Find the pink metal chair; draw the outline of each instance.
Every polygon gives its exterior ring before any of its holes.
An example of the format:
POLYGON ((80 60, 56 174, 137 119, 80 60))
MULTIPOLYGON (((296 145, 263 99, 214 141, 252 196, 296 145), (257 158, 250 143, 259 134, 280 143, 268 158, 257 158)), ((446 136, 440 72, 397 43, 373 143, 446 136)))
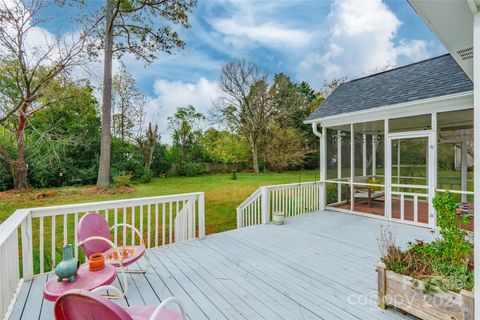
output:
MULTIPOLYGON (((183 303, 177 298, 171 297, 162 302, 158 307, 138 306, 125 308, 115 303, 94 293, 103 290, 115 291, 118 296, 122 296, 116 287, 110 286, 105 286, 96 289, 92 292, 84 290, 74 289, 67 292, 57 299, 54 306, 54 315, 56 320, 82 320, 86 319, 97 320, 102 320, 106 319, 113 320, 182 320, 186 319, 183 303), (166 309, 166 305, 173 302, 178 305, 180 312, 176 312, 170 309, 166 309)), ((126 306, 125 301, 122 297, 122 305, 126 306)))
POLYGON ((105 257, 105 262, 110 264, 118 268, 122 267, 127 267, 135 262, 144 255, 148 263, 146 269, 125 269, 125 272, 136 273, 145 273, 148 269, 150 265, 143 238, 139 231, 131 225, 124 223, 120 223, 110 227, 107 220, 103 216, 96 212, 88 212, 79 221, 76 232, 78 244, 83 250, 87 257, 95 253, 104 253, 105 257), (130 228, 140 240, 140 246, 126 246, 118 247, 112 242, 110 232, 119 227, 130 228), (131 249, 132 254, 128 257, 124 258, 121 253, 126 249, 131 249), (119 259, 108 259, 115 253, 119 259))

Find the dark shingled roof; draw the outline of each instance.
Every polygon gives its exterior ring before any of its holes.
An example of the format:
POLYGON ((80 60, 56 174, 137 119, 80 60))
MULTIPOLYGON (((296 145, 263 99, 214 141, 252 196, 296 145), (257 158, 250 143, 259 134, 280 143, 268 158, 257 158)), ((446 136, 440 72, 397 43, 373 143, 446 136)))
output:
POLYGON ((443 55, 358 79, 344 83, 337 87, 328 97, 306 120, 309 120, 374 108, 412 101, 469 91, 473 90, 473 83, 449 54, 443 55))

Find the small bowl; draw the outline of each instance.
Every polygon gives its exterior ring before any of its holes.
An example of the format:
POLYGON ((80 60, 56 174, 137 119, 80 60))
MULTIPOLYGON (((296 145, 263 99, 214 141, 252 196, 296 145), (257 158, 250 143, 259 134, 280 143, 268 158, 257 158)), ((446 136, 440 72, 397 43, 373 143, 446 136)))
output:
POLYGON ((102 270, 105 266, 105 261, 104 254, 102 253, 94 253, 96 254, 92 254, 89 258, 89 270, 92 271, 97 271, 102 270))

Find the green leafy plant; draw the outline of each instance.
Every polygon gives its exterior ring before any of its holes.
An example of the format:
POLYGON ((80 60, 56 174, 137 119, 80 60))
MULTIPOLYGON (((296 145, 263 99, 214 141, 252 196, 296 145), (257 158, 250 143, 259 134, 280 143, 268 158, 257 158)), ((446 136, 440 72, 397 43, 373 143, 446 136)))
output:
POLYGON ((233 172, 232 170, 231 179, 232 180, 237 180, 238 178, 236 170, 234 170, 233 172))
POLYGON ((428 294, 433 294, 438 292, 451 290, 457 292, 463 289, 471 290, 473 286, 473 244, 467 240, 468 233, 460 227, 467 222, 464 216, 459 218, 456 212, 456 203, 449 192, 434 197, 433 202, 437 215, 437 223, 440 229, 440 236, 430 243, 419 240, 409 243, 407 249, 403 250, 395 244, 395 238, 391 232, 382 230, 379 242, 382 255, 382 260, 386 265, 388 269, 401 274, 407 275, 424 282, 423 293, 428 294))
POLYGON ((113 181, 116 186, 129 186, 131 181, 132 175, 132 174, 128 172, 123 172, 125 173, 122 173, 113 177, 113 181))

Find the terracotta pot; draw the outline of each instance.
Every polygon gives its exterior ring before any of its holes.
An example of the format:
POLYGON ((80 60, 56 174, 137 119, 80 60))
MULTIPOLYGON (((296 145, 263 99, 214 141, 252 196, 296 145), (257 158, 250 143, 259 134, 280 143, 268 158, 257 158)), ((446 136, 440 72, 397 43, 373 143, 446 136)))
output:
POLYGON ((96 254, 92 254, 89 258, 89 270, 92 271, 97 271, 103 269, 105 266, 105 261, 104 254, 102 253, 94 253, 96 254))

